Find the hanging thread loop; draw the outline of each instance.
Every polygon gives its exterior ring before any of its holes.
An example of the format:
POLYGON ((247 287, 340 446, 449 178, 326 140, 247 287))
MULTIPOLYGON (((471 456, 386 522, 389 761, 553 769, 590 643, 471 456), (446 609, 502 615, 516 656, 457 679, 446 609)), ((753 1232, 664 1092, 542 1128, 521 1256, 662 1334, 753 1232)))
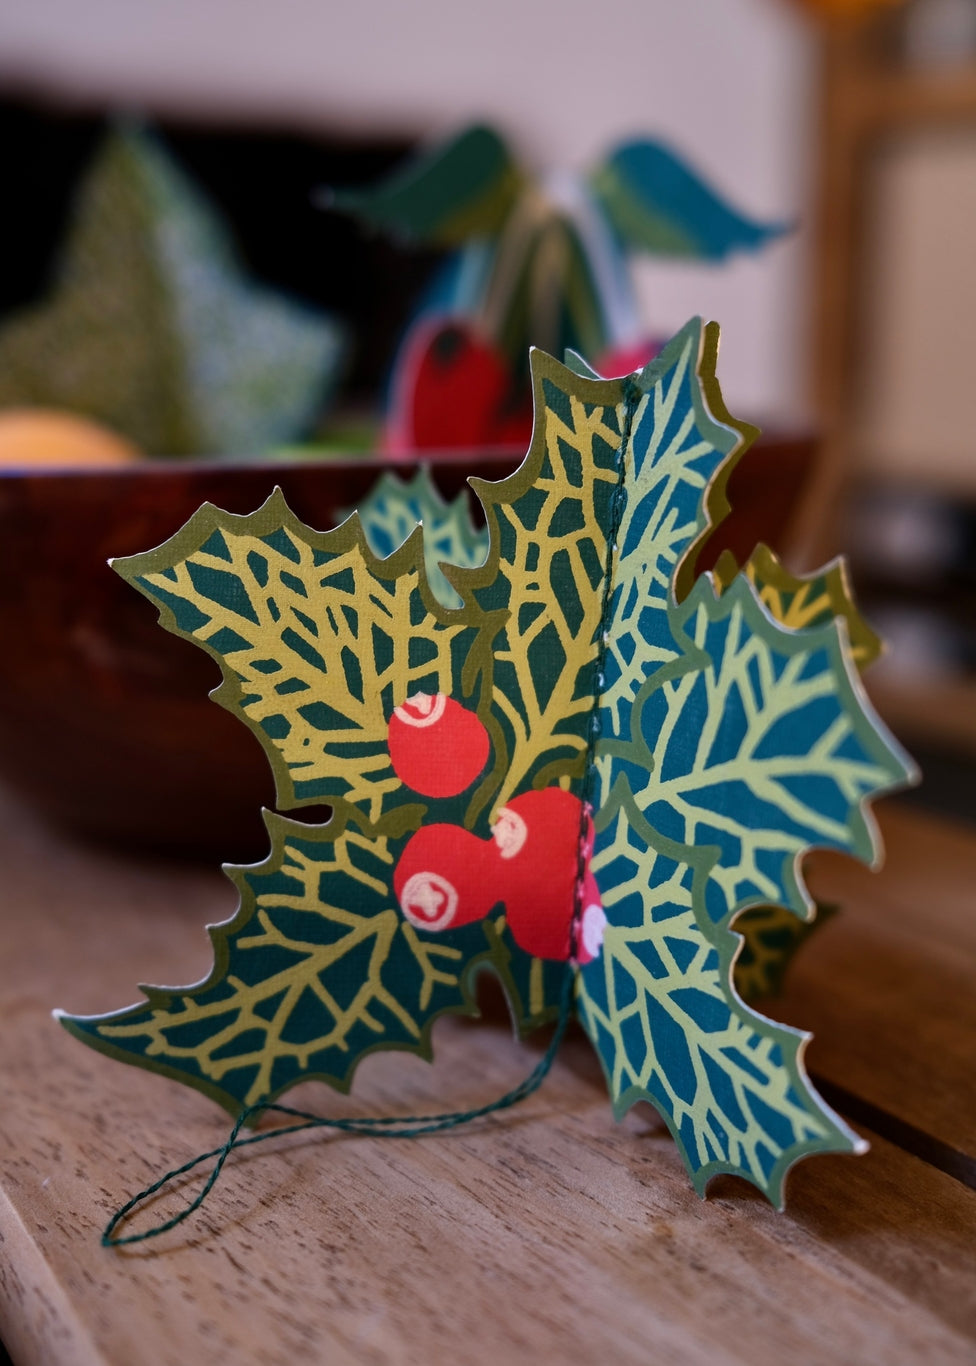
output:
POLYGON ((233 1151, 302 1131, 321 1128, 376 1137, 405 1138, 454 1129, 513 1106, 532 1095, 541 1085, 550 1071, 571 1016, 574 973, 567 965, 555 1028, 547 1049, 532 1071, 514 1088, 501 1097, 475 1109, 422 1116, 345 1117, 333 1118, 316 1115, 276 1103, 258 1103, 247 1107, 240 1112, 225 1142, 170 1171, 135 1195, 115 1212, 101 1235, 101 1245, 109 1249, 144 1242, 172 1230, 201 1208, 219 1179, 229 1156, 233 1151), (118 1235, 117 1230, 137 1208, 171 1183, 211 1159, 213 1165, 201 1190, 194 1199, 175 1215, 141 1232, 118 1235), (241 1137, 241 1129, 258 1113, 274 1113, 295 1121, 257 1134, 241 1137))

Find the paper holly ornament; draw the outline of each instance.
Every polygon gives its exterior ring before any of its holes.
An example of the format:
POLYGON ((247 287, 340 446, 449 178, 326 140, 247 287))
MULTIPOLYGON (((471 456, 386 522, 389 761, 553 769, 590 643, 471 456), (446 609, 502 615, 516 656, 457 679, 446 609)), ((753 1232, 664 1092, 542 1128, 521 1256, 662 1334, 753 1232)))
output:
POLYGON ((50 297, 3 320, 0 330, 0 406, 45 406, 81 412, 127 435, 150 455, 254 454, 303 435, 319 413, 337 378, 344 342, 338 323, 247 278, 220 216, 154 138, 135 129, 119 129, 106 138, 81 189, 50 297))
POLYGON ((494 127, 475 125, 440 144, 369 188, 336 192, 331 201, 368 224, 406 242, 450 248, 451 254, 406 338, 395 364, 387 441, 393 449, 465 448, 526 442, 531 431, 532 407, 525 385, 523 357, 532 344, 559 355, 569 348, 594 359, 599 372, 618 375, 645 363, 657 348, 644 329, 628 261, 633 254, 718 263, 736 251, 756 251, 783 232, 784 225, 752 221, 714 192, 685 161, 660 142, 639 138, 620 144, 583 175, 566 170, 530 175, 494 127))
POLYGON ((392 485, 333 531, 314 533, 291 514, 279 492, 249 517, 203 506, 166 545, 115 564, 120 573, 159 605, 164 626, 206 648, 224 672, 214 697, 252 729, 274 766, 279 804, 300 818, 266 814, 272 852, 263 864, 229 871, 242 899, 234 919, 212 929, 215 965, 205 982, 183 989, 146 988, 146 1001, 112 1015, 62 1018, 69 1031, 104 1052, 195 1086, 237 1114, 313 1077, 345 1091, 362 1056, 383 1047, 430 1055, 432 1022, 443 1012, 475 1014, 474 979, 481 970, 497 974, 522 1033, 555 1016, 569 972, 575 1009, 603 1064, 615 1113, 648 1099, 666 1119, 699 1191, 715 1172, 738 1172, 779 1203, 787 1168, 807 1153, 857 1151, 860 1141, 815 1093, 803 1070, 804 1035, 756 1013, 735 989, 736 917, 750 918, 751 991, 770 986, 787 947, 779 933, 784 917, 802 929, 812 910, 800 863, 814 845, 873 860, 879 849, 867 802, 909 780, 912 767, 863 696, 848 640, 867 637, 838 570, 794 580, 765 552, 742 573, 694 578, 697 549, 725 511, 724 483, 754 431, 726 413, 714 376, 718 328, 694 320, 640 373, 609 381, 534 353, 535 434, 523 466, 501 483, 474 482, 489 528, 483 561, 441 566, 460 606, 445 606, 429 588, 421 528, 381 559, 374 552, 392 485), (327 802, 335 811, 326 825, 302 823, 301 807, 327 802), (802 629, 778 620, 799 603, 802 629))

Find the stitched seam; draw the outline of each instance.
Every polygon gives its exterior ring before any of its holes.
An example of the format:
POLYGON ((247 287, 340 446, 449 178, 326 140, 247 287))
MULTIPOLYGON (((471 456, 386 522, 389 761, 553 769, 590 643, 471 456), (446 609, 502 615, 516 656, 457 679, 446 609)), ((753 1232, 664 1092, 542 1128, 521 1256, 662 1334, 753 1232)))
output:
POLYGON ((587 724, 587 749, 581 796, 582 800, 577 852, 577 866, 570 934, 570 963, 577 966, 587 858, 586 853, 587 818, 591 810, 597 775, 595 753, 601 730, 600 714, 605 676, 605 665, 609 642, 609 628, 614 580, 615 555, 618 549, 617 542, 626 502, 626 452, 632 436, 634 419, 643 395, 631 378, 626 383, 624 420, 615 460, 618 469, 617 480, 611 500, 603 588, 603 598, 598 626, 598 648, 593 668, 593 702, 587 724))

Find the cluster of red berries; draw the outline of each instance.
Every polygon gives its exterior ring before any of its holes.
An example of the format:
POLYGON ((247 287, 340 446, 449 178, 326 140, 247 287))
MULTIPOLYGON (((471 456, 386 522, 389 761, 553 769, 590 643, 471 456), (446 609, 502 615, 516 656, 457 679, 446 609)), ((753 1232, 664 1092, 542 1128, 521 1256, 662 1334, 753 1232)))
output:
MULTIPOLYGON (((582 905, 575 955, 582 964, 593 960, 600 952, 606 922, 590 863, 593 844, 593 823, 587 812, 581 852, 582 803, 578 797, 557 787, 522 793, 497 811, 490 839, 482 839, 457 824, 437 823, 421 827, 406 844, 394 873, 394 889, 404 916, 415 926, 432 932, 457 927, 485 917, 497 903, 502 902, 513 938, 528 954, 547 959, 568 960, 572 951, 573 906, 582 905), (577 887, 580 865, 586 868, 578 898, 577 887)), ((418 693, 395 710, 389 725, 388 740, 392 765, 400 780, 420 794, 432 797, 457 796, 483 772, 490 750, 489 736, 477 715, 448 696, 418 693)))

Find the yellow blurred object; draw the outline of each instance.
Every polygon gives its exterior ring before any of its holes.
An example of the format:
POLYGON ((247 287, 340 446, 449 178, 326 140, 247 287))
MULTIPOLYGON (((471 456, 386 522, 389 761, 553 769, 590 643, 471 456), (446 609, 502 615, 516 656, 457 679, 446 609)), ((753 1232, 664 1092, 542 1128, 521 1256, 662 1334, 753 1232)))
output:
POLYGON ((88 419, 71 413, 45 408, 11 408, 0 412, 0 467, 114 466, 131 463, 142 458, 138 448, 112 431, 88 419))

